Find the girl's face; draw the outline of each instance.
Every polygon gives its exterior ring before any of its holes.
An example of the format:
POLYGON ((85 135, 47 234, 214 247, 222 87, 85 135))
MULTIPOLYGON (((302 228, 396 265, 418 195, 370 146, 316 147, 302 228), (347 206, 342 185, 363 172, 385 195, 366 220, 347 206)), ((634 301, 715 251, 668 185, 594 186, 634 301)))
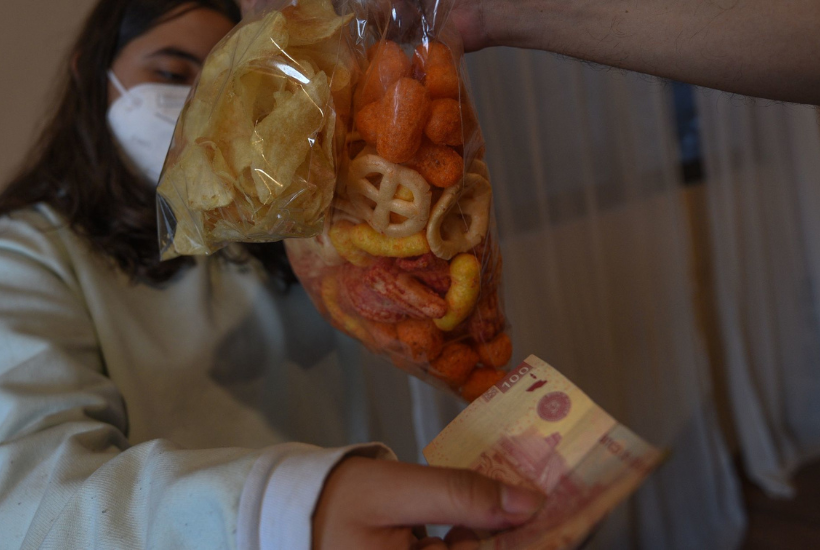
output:
MULTIPOLYGON (((145 83, 157 83, 191 85, 199 73, 208 54, 217 43, 234 25, 229 19, 216 11, 204 8, 190 9, 191 5, 183 5, 167 14, 168 20, 155 26, 147 32, 128 43, 113 62, 111 69, 126 89, 145 83), (181 12, 186 12, 181 15, 174 17, 181 12)), ((108 92, 109 105, 115 101, 121 94, 109 83, 108 92)))

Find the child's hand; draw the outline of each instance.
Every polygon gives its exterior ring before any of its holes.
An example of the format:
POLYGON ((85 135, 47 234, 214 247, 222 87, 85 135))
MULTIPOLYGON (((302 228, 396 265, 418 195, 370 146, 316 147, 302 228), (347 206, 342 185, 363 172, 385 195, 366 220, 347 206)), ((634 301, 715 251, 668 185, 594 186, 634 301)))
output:
POLYGON ((413 527, 429 524, 453 525, 470 529, 497 530, 519 525, 529 520, 542 505, 544 499, 540 494, 502 484, 470 471, 427 467, 390 461, 351 457, 340 463, 328 477, 313 518, 313 550, 380 549, 404 549, 477 548, 477 543, 461 529, 445 542, 434 539, 418 540, 413 533, 413 527))

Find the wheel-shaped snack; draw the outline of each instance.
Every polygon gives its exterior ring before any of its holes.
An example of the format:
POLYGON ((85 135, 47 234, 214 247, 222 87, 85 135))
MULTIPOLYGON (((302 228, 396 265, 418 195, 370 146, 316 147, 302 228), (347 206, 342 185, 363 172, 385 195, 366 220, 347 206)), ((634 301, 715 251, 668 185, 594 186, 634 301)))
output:
POLYGON ((448 260, 458 254, 469 250, 481 243, 488 229, 492 195, 490 183, 486 177, 486 166, 482 170, 483 162, 477 160, 471 168, 471 172, 466 175, 462 184, 445 189, 438 201, 431 211, 427 231, 427 238, 431 251, 438 257, 448 260))
POLYGON ((347 199, 354 212, 378 232, 388 237, 397 238, 407 237, 423 230, 428 221, 432 194, 429 184, 414 170, 394 164, 372 153, 372 149, 368 148, 350 163, 346 188, 347 199), (411 193, 413 200, 407 200, 411 193))

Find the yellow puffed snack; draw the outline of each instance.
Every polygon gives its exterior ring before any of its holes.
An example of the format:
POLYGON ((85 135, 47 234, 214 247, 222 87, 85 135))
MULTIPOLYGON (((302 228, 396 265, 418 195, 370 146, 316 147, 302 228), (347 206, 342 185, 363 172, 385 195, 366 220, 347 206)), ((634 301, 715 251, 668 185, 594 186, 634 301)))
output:
POLYGON ((457 256, 451 261, 450 266, 451 285, 445 297, 448 307, 448 311, 444 317, 434 320, 437 327, 444 331, 450 331, 454 329, 471 314, 476 304, 479 294, 481 278, 481 264, 473 254, 465 253, 457 256))
POLYGON ((351 241, 355 246, 373 256, 391 257, 396 258, 419 256, 430 251, 426 238, 423 233, 419 233, 405 237, 388 237, 379 233, 367 223, 361 223, 352 228, 350 235, 351 241))
POLYGON ((322 282, 321 289, 322 299, 327 310, 335 324, 342 330, 363 342, 370 344, 370 334, 357 319, 346 313, 339 303, 339 286, 338 282, 334 276, 330 275, 324 278, 322 282))
POLYGON ((331 242, 337 253, 348 262, 358 267, 368 267, 374 262, 374 258, 362 250, 354 244, 351 239, 351 231, 355 226, 351 221, 343 220, 332 225, 328 233, 331 242))

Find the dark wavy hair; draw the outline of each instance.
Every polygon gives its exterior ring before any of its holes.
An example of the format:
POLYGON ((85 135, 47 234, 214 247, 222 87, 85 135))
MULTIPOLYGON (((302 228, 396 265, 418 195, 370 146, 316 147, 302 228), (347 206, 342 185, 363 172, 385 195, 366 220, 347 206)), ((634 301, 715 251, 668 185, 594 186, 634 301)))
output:
MULTIPOLYGON (((9 184, 0 196, 0 216, 40 203, 49 205, 63 216, 73 231, 85 239, 93 250, 109 258, 136 282, 163 283, 194 261, 190 258, 180 258, 160 263, 155 202, 156 191, 131 173, 121 159, 107 123, 108 95, 107 71, 119 53, 128 43, 168 18, 169 13, 182 6, 213 9, 237 23, 241 16, 234 0, 100 0, 86 22, 69 55, 55 112, 50 116, 38 141, 27 157, 22 170, 9 184)), ((251 256, 258 258, 267 270, 287 286, 296 280, 287 261, 282 243, 245 245, 242 254, 222 254, 228 261, 245 261, 251 256)))

